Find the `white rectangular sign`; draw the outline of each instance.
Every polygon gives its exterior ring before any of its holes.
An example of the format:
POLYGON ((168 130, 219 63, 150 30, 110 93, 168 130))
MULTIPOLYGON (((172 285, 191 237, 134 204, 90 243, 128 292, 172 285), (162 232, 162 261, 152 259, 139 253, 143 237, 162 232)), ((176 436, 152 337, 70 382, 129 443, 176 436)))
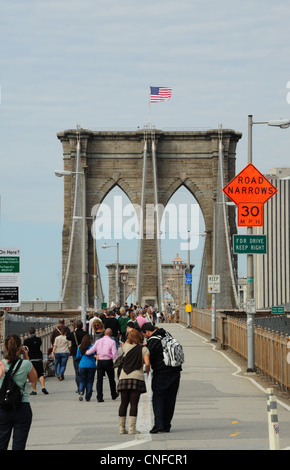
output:
POLYGON ((256 304, 255 299, 246 299, 246 313, 253 314, 257 313, 256 312, 256 304))
POLYGON ((12 248, 0 248, 0 308, 3 308, 20 306, 20 250, 12 248))
POLYGON ((209 275, 208 278, 208 293, 220 293, 220 276, 218 275, 209 275))

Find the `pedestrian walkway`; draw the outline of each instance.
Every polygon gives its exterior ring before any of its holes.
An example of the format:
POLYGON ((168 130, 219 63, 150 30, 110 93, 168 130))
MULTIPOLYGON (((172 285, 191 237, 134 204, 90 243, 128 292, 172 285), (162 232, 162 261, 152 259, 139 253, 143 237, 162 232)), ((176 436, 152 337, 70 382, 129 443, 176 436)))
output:
MULTIPOLYGON (((38 395, 30 397, 33 411, 33 421, 27 445, 27 450, 83 450, 124 451, 145 450, 149 453, 155 450, 169 451, 204 450, 269 450, 266 388, 270 385, 266 383, 262 387, 255 379, 255 375, 246 375, 235 363, 233 357, 219 350, 219 345, 203 338, 202 334, 178 324, 163 324, 162 326, 178 339, 184 347, 185 359, 171 432, 151 435, 149 431, 153 424, 151 400, 150 376, 147 381, 147 393, 143 395, 139 407, 137 428, 141 431, 141 435, 120 435, 118 429, 118 412, 120 397, 113 401, 110 396, 108 380, 104 380, 104 403, 98 403, 94 393, 91 402, 79 402, 76 389, 71 358, 69 361, 64 382, 59 382, 56 377, 46 378, 46 385, 49 395, 44 395, 37 389, 38 395)), ((289 404, 278 401, 278 414, 280 433, 280 449, 290 448, 290 399, 289 404)))

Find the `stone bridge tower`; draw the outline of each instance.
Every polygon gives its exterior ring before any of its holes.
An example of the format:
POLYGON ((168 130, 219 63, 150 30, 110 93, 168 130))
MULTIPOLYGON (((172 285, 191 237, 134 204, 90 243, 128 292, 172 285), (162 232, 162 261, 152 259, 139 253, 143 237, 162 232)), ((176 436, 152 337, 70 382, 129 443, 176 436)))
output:
MULTIPOLYGON (((180 186, 184 185, 193 195, 199 204, 204 217, 207 235, 205 244, 206 274, 212 274, 215 202, 217 194, 219 158, 219 129, 199 131, 164 131, 151 129, 122 132, 118 131, 95 131, 80 129, 63 131, 56 135, 63 145, 64 171, 76 172, 77 142, 79 138, 80 160, 81 169, 85 167, 85 206, 87 226, 86 265, 88 293, 88 303, 92 307, 94 292, 94 245, 91 230, 93 208, 101 203, 114 186, 118 185, 128 197, 132 204, 140 207, 161 205, 165 207, 171 197, 180 186)), ((143 304, 148 297, 156 299, 156 304, 160 303, 160 292, 162 288, 162 275, 158 236, 158 221, 162 215, 156 211, 156 219, 150 235, 144 225, 139 249, 138 264, 140 268, 137 274, 139 303, 143 304)), ((64 277, 68 261, 74 200, 75 183, 76 179, 72 175, 64 177, 64 217, 62 251, 63 273, 64 277)), ((70 267, 64 299, 68 307, 75 308, 80 304, 80 289, 82 276, 79 247, 75 246, 70 262, 70 267)), ((242 134, 232 130, 223 130, 222 134, 224 183, 235 177, 236 146, 242 134)), ((235 307, 229 270, 223 271, 223 295, 222 308, 235 307)), ((236 232, 235 213, 233 208, 228 208, 230 237, 236 232)), ((207 305, 212 301, 208 294, 207 305)), ((227 256, 220 252, 219 256, 227 256)))

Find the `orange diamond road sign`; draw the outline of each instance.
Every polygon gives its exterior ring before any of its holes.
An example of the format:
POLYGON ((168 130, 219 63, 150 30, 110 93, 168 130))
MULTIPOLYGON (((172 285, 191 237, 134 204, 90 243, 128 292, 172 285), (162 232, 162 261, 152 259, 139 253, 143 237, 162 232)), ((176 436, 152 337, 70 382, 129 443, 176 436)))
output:
POLYGON ((223 188, 223 192, 238 206, 238 226, 263 226, 263 206, 271 197, 275 195, 278 191, 267 178, 257 170, 253 164, 251 162, 223 188))

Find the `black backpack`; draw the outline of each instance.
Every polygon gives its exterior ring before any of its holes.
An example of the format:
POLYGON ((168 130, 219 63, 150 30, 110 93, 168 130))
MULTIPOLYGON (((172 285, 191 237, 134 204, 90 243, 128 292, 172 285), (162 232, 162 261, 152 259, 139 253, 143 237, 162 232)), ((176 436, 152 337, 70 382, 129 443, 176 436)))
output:
POLYGON ((19 361, 14 371, 12 372, 13 368, 17 361, 12 363, 9 369, 5 374, 3 382, 0 391, 0 408, 6 411, 14 411, 21 406, 22 398, 22 392, 20 387, 16 383, 13 379, 14 374, 17 372, 21 365, 22 361, 20 358, 19 361))

